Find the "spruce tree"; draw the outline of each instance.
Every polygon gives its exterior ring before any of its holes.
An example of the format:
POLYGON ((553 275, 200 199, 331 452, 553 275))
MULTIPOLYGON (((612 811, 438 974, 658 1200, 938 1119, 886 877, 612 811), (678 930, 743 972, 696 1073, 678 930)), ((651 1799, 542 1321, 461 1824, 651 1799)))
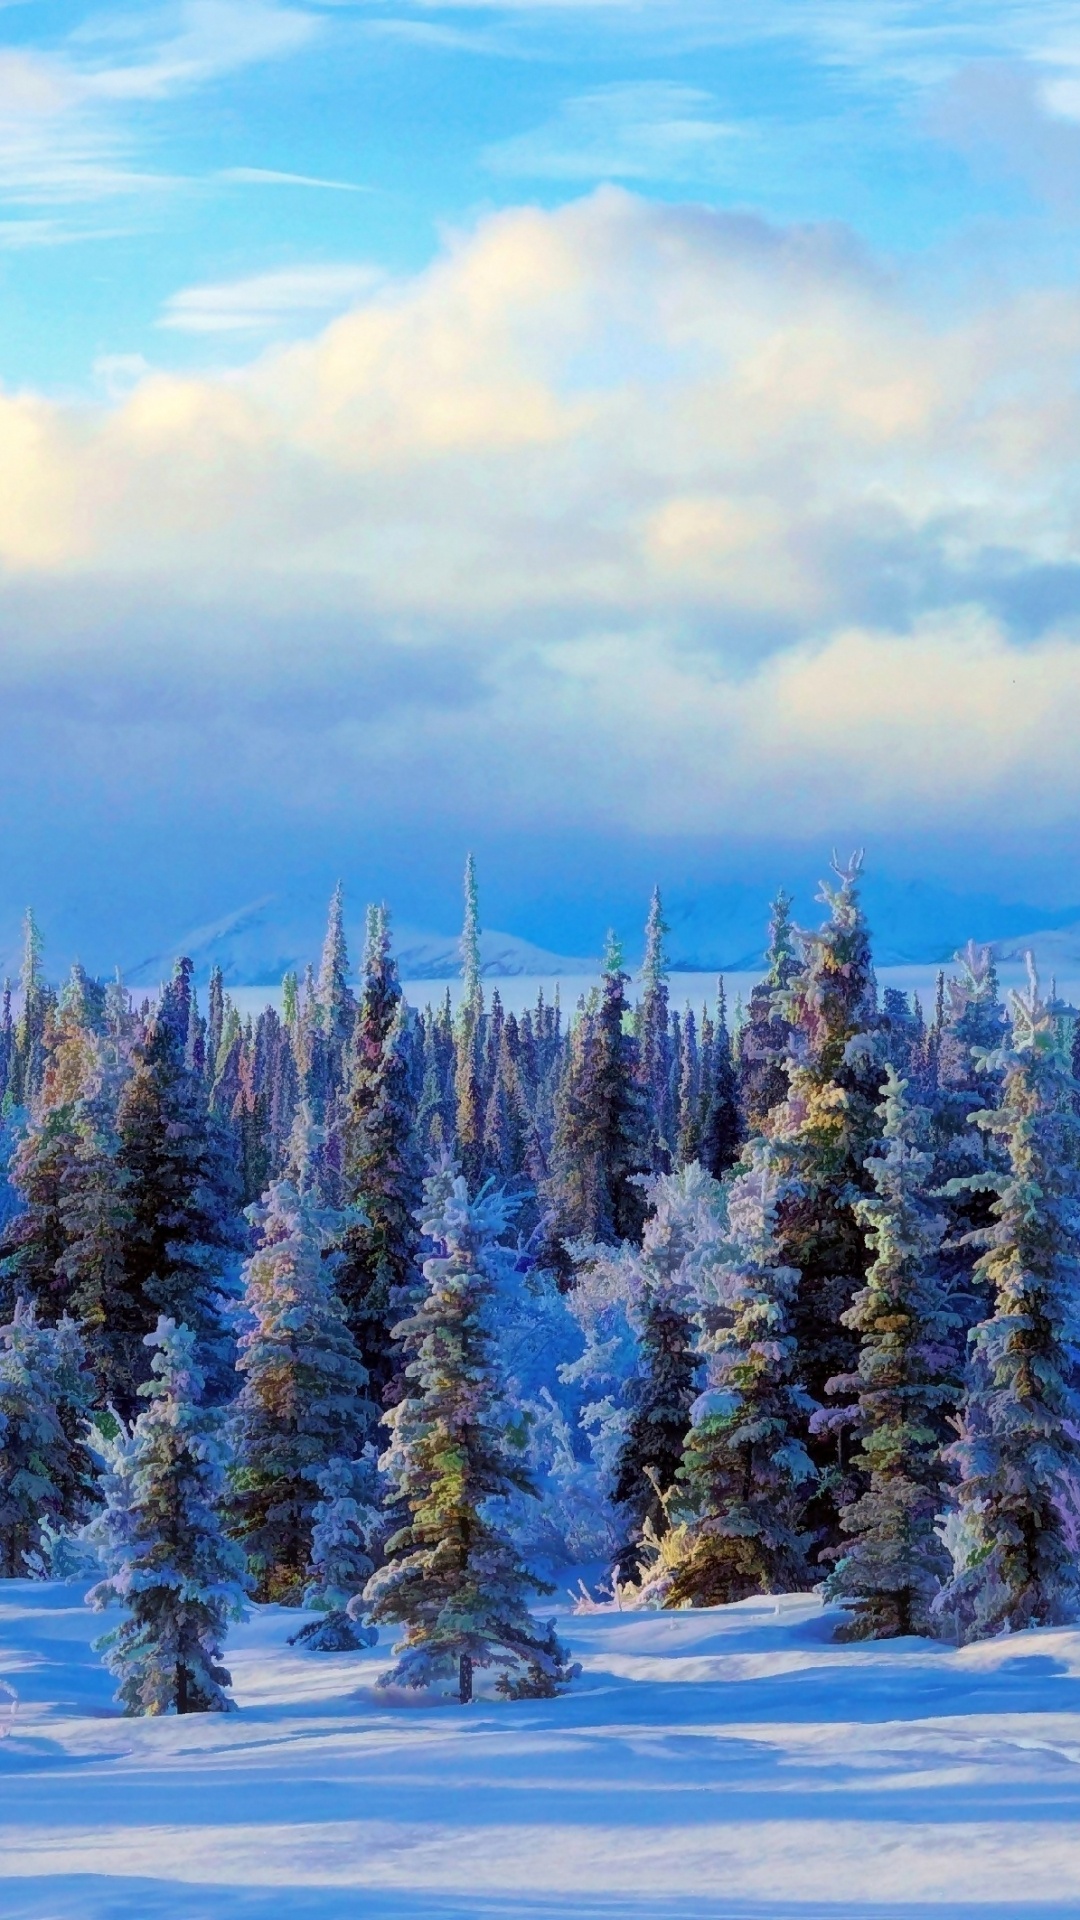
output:
MULTIPOLYGON (((558 1239, 613 1243, 624 1239, 640 1241, 646 1206, 640 1177, 648 1172, 646 1121, 636 1071, 636 1050, 632 1035, 627 1032, 626 974, 617 940, 609 935, 601 992, 584 1009, 572 1037, 570 1059, 557 1096, 551 1175, 546 1188, 558 1239)), ((566 1257, 553 1247, 551 1257, 558 1262, 566 1257)))
POLYGON ((512 1697, 553 1694, 572 1675, 552 1625, 539 1629, 528 1611, 527 1590, 550 1591, 522 1563, 491 1504, 529 1486, 510 1438, 493 1367, 492 1309, 507 1256, 498 1241, 509 1225, 511 1207, 505 1196, 487 1187, 473 1200, 463 1178, 446 1165, 426 1182, 422 1230, 437 1249, 424 1263, 425 1295, 396 1331, 407 1355, 405 1396, 385 1417, 392 1436, 381 1465, 407 1518, 386 1543, 387 1563, 369 1579, 365 1592, 370 1620, 402 1625, 397 1664, 383 1682, 426 1688, 456 1679, 459 1701, 471 1700, 474 1668, 500 1667, 499 1691, 512 1697))
POLYGON ((751 1133, 764 1132, 770 1112, 786 1099, 788 1090, 787 1057, 792 1043, 789 996, 800 967, 791 917, 792 899, 781 888, 772 904, 769 946, 765 954, 766 973, 751 991, 749 1016, 740 1036, 739 1061, 740 1098, 751 1133))
MULTIPOLYGON (((238 1196, 219 1132, 207 1114, 200 1083, 184 1060, 189 1021, 191 962, 183 959, 133 1055, 133 1070, 120 1095, 117 1112, 118 1168, 124 1187, 124 1322, 148 1328, 163 1314, 187 1326, 200 1343, 200 1363, 222 1369, 224 1359, 219 1301, 230 1279, 238 1238, 234 1209, 238 1196)), ((121 1385, 119 1407, 126 1415, 133 1407, 137 1375, 121 1385)))
POLYGON ((247 1210, 260 1242, 243 1269, 244 1304, 250 1324, 240 1340, 237 1367, 245 1380, 233 1414, 232 1532, 244 1543, 258 1598, 299 1604, 309 1568, 314 1510, 320 1499, 320 1479, 332 1460, 359 1457, 375 1415, 368 1394, 368 1376, 334 1285, 334 1249, 342 1233, 342 1217, 323 1204, 318 1177, 318 1150, 324 1137, 302 1106, 294 1129, 289 1172, 270 1186, 263 1202, 247 1210))
POLYGON ((738 1077, 727 1020, 724 983, 722 977, 718 983, 717 1016, 711 1040, 708 1081, 702 1088, 703 1115, 700 1130, 700 1157, 707 1170, 718 1180, 737 1164, 745 1132, 738 1077))
POLYGON ((83 1421, 90 1403, 92 1383, 85 1367, 85 1352, 76 1324, 66 1316, 55 1326, 40 1325, 32 1303, 18 1302, 11 1322, 0 1330, 0 1577, 25 1578, 34 1568, 41 1547, 43 1526, 60 1527, 81 1523, 89 1514, 94 1479, 92 1463, 82 1437, 83 1421))
POLYGON ((349 1323, 370 1374, 372 1392, 381 1402, 397 1373, 397 1360, 391 1335, 406 1294, 418 1279, 416 1211, 421 1201, 422 1184, 416 1136, 420 1092, 418 1042, 402 995, 390 947, 389 920, 385 907, 370 913, 364 979, 352 1060, 345 1142, 344 1195, 357 1214, 344 1236, 337 1284, 349 1323))
POLYGON ((242 1552, 223 1532, 218 1518, 224 1482, 217 1418, 202 1407, 204 1376, 196 1357, 196 1335, 163 1316, 145 1343, 153 1349, 152 1378, 139 1389, 148 1401, 107 1476, 104 1526, 110 1571, 86 1596, 99 1611, 118 1601, 126 1610, 121 1624, 97 1643, 120 1684, 117 1697, 130 1715, 228 1710, 230 1677, 219 1661, 228 1620, 242 1617, 247 1584, 242 1552))
MULTIPOLYGON (((877 1050, 876 989, 867 927, 858 896, 859 856, 845 868, 836 868, 840 885, 822 887, 821 897, 831 912, 820 932, 799 934, 805 958, 788 994, 787 1013, 793 1027, 786 1100, 768 1113, 767 1126, 780 1182, 777 1221, 782 1261, 800 1274, 794 1316, 801 1380, 816 1403, 824 1403, 828 1379, 855 1370, 859 1343, 843 1317, 864 1280, 871 1259, 853 1204, 873 1191, 866 1163, 878 1136, 878 1107, 884 1071, 877 1050)), ((838 1544, 838 1507, 854 1497, 841 1431, 832 1441, 822 1433, 810 1445, 816 1465, 826 1470, 815 1515, 824 1547, 838 1544)))
POLYGON ((1080 1607, 1080 1579, 1067 1511, 1080 1479, 1080 1396, 1074 1384, 1080 1290, 1080 1123, 1076 1111, 1077 1087, 1068 1068, 1059 1022, 1042 996, 1031 960, 1029 989, 1011 996, 1011 1038, 982 1064, 1003 1077, 999 1106, 976 1115, 976 1124, 1002 1144, 1008 1165, 997 1186, 977 1271, 992 1295, 993 1311, 970 1335, 970 1370, 959 1439, 948 1452, 959 1474, 958 1566, 940 1605, 965 1639, 1074 1620, 1080 1607))
POLYGON ((826 1593, 854 1602, 843 1638, 883 1638, 931 1631, 931 1604, 948 1570, 948 1556, 936 1529, 947 1473, 940 1450, 943 1415, 956 1404, 954 1316, 949 1309, 940 1266, 940 1245, 945 1221, 925 1197, 933 1159, 926 1149, 929 1114, 907 1104, 906 1085, 890 1062, 884 1083, 882 1148, 868 1163, 876 1194, 855 1203, 856 1218, 867 1233, 874 1259, 844 1321, 861 1339, 857 1371, 829 1384, 834 1391, 857 1396, 845 1417, 852 1419, 859 1444, 851 1465, 866 1476, 865 1492, 841 1510, 841 1527, 849 1542, 827 1582, 826 1593))
POLYGON ((666 959, 663 940, 669 929, 664 921, 660 891, 654 887, 645 932, 645 948, 642 972, 642 997, 638 1013, 637 1077, 641 1088, 649 1171, 656 1173, 669 1172, 673 1161, 674 1129, 670 1085, 672 1063, 666 959))
POLYGON ((800 1383, 792 1314, 800 1276, 783 1261, 777 1237, 778 1180, 770 1147, 759 1139, 748 1150, 748 1168, 732 1183, 728 1212, 730 1247, 719 1313, 703 1313, 707 1386, 693 1404, 680 1479, 683 1491, 676 1509, 683 1522, 673 1541, 671 1580, 663 1599, 668 1607, 721 1605, 758 1592, 783 1592, 807 1586, 810 1536, 803 1523, 816 1472, 801 1438, 814 1405, 800 1383))
POLYGON ((465 913, 461 943, 463 989, 455 1031, 455 1150, 467 1180, 475 1185, 481 1177, 483 1168, 484 1108, 482 1081, 482 1058, 484 1035, 484 1009, 479 942, 480 932, 475 860, 470 852, 465 868, 465 913))

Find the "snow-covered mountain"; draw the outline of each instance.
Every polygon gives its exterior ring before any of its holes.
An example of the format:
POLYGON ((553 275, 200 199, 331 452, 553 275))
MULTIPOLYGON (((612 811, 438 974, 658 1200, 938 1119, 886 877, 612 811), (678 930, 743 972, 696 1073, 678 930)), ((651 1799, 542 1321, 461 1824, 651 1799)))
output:
MULTIPOLYGON (((325 908, 297 909, 277 896, 265 896, 215 921, 187 930, 152 955, 140 957, 123 971, 130 986, 153 988, 170 975, 176 956, 186 953, 195 963, 197 980, 206 980, 213 965, 220 965, 227 985, 277 985, 290 968, 300 974, 309 963, 317 967, 325 926, 325 908)), ((480 934, 482 972, 491 977, 582 975, 596 971, 597 960, 556 954, 514 935, 492 930, 480 934)), ((453 979, 461 973, 459 936, 432 933, 406 927, 394 927, 394 946, 403 979, 453 979)), ((364 928, 361 920, 346 925, 346 934, 354 972, 363 954, 364 928)))

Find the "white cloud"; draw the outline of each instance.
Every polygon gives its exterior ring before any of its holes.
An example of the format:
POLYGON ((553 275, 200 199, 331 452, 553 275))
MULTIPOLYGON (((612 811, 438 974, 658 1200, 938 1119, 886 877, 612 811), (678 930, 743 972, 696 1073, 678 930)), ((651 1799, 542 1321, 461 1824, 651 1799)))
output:
POLYGON ((361 184, 270 169, 250 167, 231 167, 220 171, 217 177, 226 183, 297 187, 352 193, 364 193, 372 190, 361 184))
POLYGON ((677 179, 713 173, 723 147, 736 132, 711 116, 712 96, 698 89, 659 81, 605 85, 566 101, 557 116, 539 128, 489 146, 482 157, 493 172, 537 178, 591 181, 599 177, 616 180, 677 179))
POLYGON ((368 266, 343 264, 293 267, 222 283, 197 286, 179 291, 168 300, 158 323, 165 328, 197 334, 245 333, 275 329, 285 322, 324 316, 351 305, 382 278, 377 269, 368 266))
POLYGON ((178 656, 146 612, 135 626, 108 611, 132 595, 176 619, 195 600, 191 641, 210 680, 232 664, 261 715, 241 759, 326 798, 376 790, 397 808, 469 809, 495 793, 508 822, 558 816, 695 832, 797 830, 977 817, 998 806, 1032 825, 1067 818, 1080 804, 1080 297, 1066 289, 1004 297, 956 321, 933 318, 838 234, 651 204, 610 188, 551 214, 524 207, 485 220, 420 275, 375 286, 364 267, 302 268, 175 295, 165 318, 196 333, 255 331, 348 300, 351 308, 318 333, 216 378, 123 370, 116 403, 96 410, 0 395, 0 564, 21 597, 3 672, 43 679, 92 657, 109 687, 144 686, 178 656), (371 659, 404 689, 442 657, 468 698, 355 704, 350 679, 371 659), (246 634, 267 618, 294 624, 303 646, 254 662, 246 634), (98 612, 58 641, 42 609, 62 590, 98 612), (320 749, 290 736, 302 684, 320 716, 320 749))

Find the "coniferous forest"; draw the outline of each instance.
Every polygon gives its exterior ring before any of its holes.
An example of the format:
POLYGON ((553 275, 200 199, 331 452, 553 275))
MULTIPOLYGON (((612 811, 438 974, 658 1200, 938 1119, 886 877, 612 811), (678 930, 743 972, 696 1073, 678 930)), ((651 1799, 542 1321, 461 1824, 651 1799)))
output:
POLYGON ((878 993, 855 859, 821 888, 822 924, 796 929, 784 893, 774 901, 764 972, 746 1008, 677 1009, 665 962, 662 901, 653 895, 637 998, 614 938, 597 989, 569 1011, 543 997, 519 1018, 481 976, 476 873, 467 866, 461 998, 416 1012, 402 998, 387 910, 370 908, 362 963, 354 976, 335 893, 319 969, 285 979, 280 1009, 242 1020, 216 972, 201 999, 186 958, 157 997, 136 1004, 120 980, 49 983, 32 915, 19 989, 5 994, 0 1046, 6 1172, 0 1229, 0 1570, 6 1577, 87 1575, 95 1607, 119 1607, 100 1644, 129 1712, 221 1710, 231 1703, 223 1649, 229 1621, 254 1600, 301 1608, 295 1639, 313 1653, 368 1645, 382 1623, 396 1631, 394 1685, 471 1693, 478 1667, 510 1698, 556 1695, 576 1673, 543 1608, 553 1577, 578 1566, 630 1604, 685 1608, 817 1587, 844 1604, 842 1633, 857 1639, 924 1633, 961 1641, 1074 1619, 1080 1609, 1080 1397, 1076 1380, 1080 1281, 1080 1038, 1074 1012, 1031 982, 1004 1005, 989 952, 970 945, 941 979, 932 1018, 898 992, 878 993))

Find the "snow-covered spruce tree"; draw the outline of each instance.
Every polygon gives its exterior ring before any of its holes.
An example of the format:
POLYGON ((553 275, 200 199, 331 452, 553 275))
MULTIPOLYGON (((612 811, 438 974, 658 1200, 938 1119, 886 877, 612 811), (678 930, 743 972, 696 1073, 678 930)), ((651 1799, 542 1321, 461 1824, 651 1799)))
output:
POLYGON ((151 1379, 139 1388, 148 1401, 106 1476, 103 1525, 109 1571, 86 1597, 98 1611, 118 1601, 126 1610, 120 1625, 96 1643, 120 1684, 117 1697, 131 1715, 228 1710, 233 1704, 225 1691, 232 1681, 219 1661, 228 1620, 242 1617, 248 1585, 241 1549, 222 1532, 218 1512, 224 1489, 223 1457, 217 1431, 221 1416, 203 1408, 204 1373, 197 1359, 195 1334, 163 1316, 145 1342, 153 1350, 151 1379))
POLYGON ((644 1184, 648 1210, 641 1247, 575 1247, 579 1273, 567 1301, 587 1338, 581 1360, 561 1370, 566 1381, 579 1379, 604 1392, 604 1401, 590 1401, 582 1411, 586 1428, 594 1430, 600 1451, 610 1457, 609 1490, 620 1517, 619 1572, 625 1578, 640 1572, 640 1544, 645 1537, 660 1538, 667 1532, 669 1499, 681 1464, 700 1363, 695 1344, 694 1316, 715 1293, 715 1270, 724 1248, 724 1200, 721 1188, 697 1162, 675 1174, 655 1176, 644 1184))
POLYGON ((395 1375, 397 1363, 391 1336, 405 1291, 418 1281, 416 1210, 420 1204, 422 1180, 416 1137, 420 1093, 418 1039, 410 1025, 390 948, 388 915, 384 907, 369 912, 363 988, 353 1047, 345 1128, 344 1187, 355 1216, 343 1234, 336 1283, 347 1319, 369 1373, 372 1395, 381 1402, 395 1375))
POLYGON ((475 861, 471 851, 467 857, 464 882, 465 911, 461 941, 463 994, 455 1027, 455 1150, 466 1178, 475 1185, 482 1175, 484 1123, 485 1118, 482 1079, 482 1059, 484 1036, 484 1004, 481 971, 479 910, 475 861))
MULTIPOLYGON (((820 896, 831 911, 820 932, 799 934, 804 960, 785 1001, 791 1025, 787 1097, 770 1111, 765 1122, 779 1184, 776 1227, 781 1260, 800 1274, 792 1325, 798 1345, 800 1380, 817 1404, 824 1404, 828 1379, 855 1370, 859 1342, 843 1317, 864 1280, 871 1258, 853 1203, 873 1191, 866 1163, 878 1136, 880 1087, 885 1074, 876 1045, 876 990, 868 930, 857 892, 862 857, 855 856, 846 868, 836 867, 839 886, 823 885, 820 896)), ((838 1508, 854 1496, 842 1433, 816 1436, 810 1442, 811 1456, 823 1471, 813 1516, 825 1546, 839 1544, 838 1508)))
POLYGON ((76 1324, 66 1316, 55 1326, 39 1325, 33 1303, 18 1302, 12 1323, 0 1329, 0 1576, 8 1578, 28 1576, 41 1546, 43 1527, 70 1527, 86 1519, 94 1490, 93 1464, 80 1435, 93 1384, 85 1366, 85 1351, 76 1324))
POLYGON ((674 1155, 674 1116, 670 1094, 672 1056, 666 959, 663 939, 667 932, 659 889, 654 887, 645 930, 645 946, 642 973, 642 997, 637 1013, 637 1075, 642 1094, 646 1147, 651 1173, 669 1172, 674 1155))
POLYGON ((1000 1138, 972 1123, 974 1114, 996 1108, 1001 1094, 1000 1050, 1007 1031, 991 949, 970 944, 955 957, 956 973, 942 984, 933 1053, 934 1085, 931 1097, 933 1118, 934 1186, 945 1191, 941 1204, 948 1220, 943 1257, 954 1308, 961 1315, 958 1349, 962 1361, 967 1331, 991 1311, 991 1297, 975 1270, 976 1251, 969 1238, 991 1225, 991 1204, 997 1179, 1006 1169, 1006 1156, 1000 1138))
POLYGON ((801 1438, 814 1405, 799 1382, 792 1314, 800 1276, 783 1263, 777 1240, 778 1181, 769 1144, 756 1139, 747 1150, 747 1169, 733 1181, 728 1200, 729 1243, 717 1310, 701 1314, 708 1385, 693 1404, 675 1511, 682 1524, 675 1532, 664 1605, 716 1606, 758 1592, 783 1592, 810 1584, 807 1557, 812 1537, 804 1528, 805 1508, 817 1475, 801 1438))
POLYGON ((474 1667, 501 1667, 498 1690, 511 1697, 550 1696, 573 1674, 551 1624, 539 1629, 528 1611, 526 1592, 549 1590, 526 1569, 499 1519, 494 1502, 526 1488, 527 1478, 511 1447, 493 1364, 492 1307, 506 1255, 498 1241, 509 1225, 513 1203, 489 1186, 471 1199, 464 1178, 446 1164, 426 1181, 421 1227, 437 1249, 424 1263, 425 1295, 396 1331, 407 1357, 405 1397, 384 1416, 392 1437, 380 1464, 407 1518, 386 1543, 387 1563, 371 1577, 364 1592, 370 1620, 403 1625, 397 1664, 385 1680, 414 1688, 456 1680, 461 1703, 471 1699, 474 1667))
POLYGON ((959 1438, 948 1453, 959 1474, 958 1566, 938 1605, 965 1639, 1074 1620, 1080 1610, 1080 1574, 1064 1511, 1080 1477, 1080 1396, 1073 1385, 1080 1334, 1080 1126, 1075 1107, 1077 1089, 1068 1068, 1060 1025, 1041 994, 1031 961, 1029 989, 1011 996, 1012 1038, 986 1065, 1001 1067, 1004 1085, 998 1108, 978 1113, 975 1123, 1004 1144, 1008 1168, 1000 1180, 977 1271, 993 1293, 993 1313, 970 1334, 970 1368, 959 1438))
POLYGON ((617 939, 609 934, 600 996, 585 1007, 573 1032, 569 1062, 557 1098, 551 1173, 546 1192, 558 1239, 613 1243, 625 1239, 640 1241, 646 1203, 639 1177, 649 1169, 644 1109, 636 1074, 636 1047, 627 1029, 627 980, 617 939))
MULTIPOLYGON (((234 1205, 237 1196, 223 1141, 205 1106, 203 1083, 186 1065, 185 1052, 189 1026, 192 962, 182 958, 134 1054, 134 1068, 121 1093, 117 1109, 118 1167, 124 1188, 125 1212, 122 1243, 124 1322, 149 1331, 161 1313, 190 1328, 200 1343, 200 1363, 213 1369, 212 1386, 224 1384, 226 1358, 219 1301, 231 1279, 239 1237, 234 1205)), ((141 1354, 137 1345, 131 1355, 133 1377, 121 1385, 118 1407, 125 1416, 135 1409, 141 1354)))
POLYGON ((748 1018, 741 1032, 739 1054, 740 1099, 751 1132, 763 1132, 770 1111, 786 1099, 788 1090, 787 1058, 793 1036, 788 1007, 788 994, 800 968, 791 918, 792 899, 781 889, 772 903, 769 946, 765 954, 766 974, 752 989, 748 1018))
POLYGON ((382 1531, 378 1506, 378 1473, 374 1447, 369 1444, 359 1460, 332 1459, 317 1477, 320 1497, 313 1510, 308 1582, 303 1595, 304 1606, 316 1609, 319 1616, 289 1638, 289 1644, 302 1644, 310 1651, 353 1651, 377 1641, 377 1630, 366 1627, 355 1617, 362 1609, 362 1589, 374 1566, 368 1549, 382 1531))
POLYGON ((318 1183, 318 1150, 324 1137, 302 1105, 294 1127, 291 1168, 268 1188, 264 1201, 248 1210, 260 1243, 243 1268, 244 1304, 251 1323, 240 1339, 237 1367, 245 1379, 232 1416, 233 1465, 230 1522, 233 1533, 243 1542, 259 1599, 298 1605, 308 1573, 315 1508, 321 1497, 320 1477, 333 1459, 355 1460, 360 1455, 374 1419, 367 1374, 335 1288, 335 1246, 343 1225, 341 1213, 323 1206, 318 1183))
POLYGON ((875 1259, 844 1320, 861 1338, 857 1371, 830 1383, 832 1391, 857 1397, 840 1415, 851 1422, 860 1444, 851 1464, 868 1477, 865 1492, 841 1510, 841 1528, 849 1541, 826 1584, 827 1595, 854 1603, 841 1638, 881 1638, 931 1631, 930 1606, 949 1570, 948 1556, 936 1529, 947 1473, 941 1450, 942 1420, 960 1396, 955 1367, 954 1315, 949 1309, 939 1260, 944 1218, 925 1198, 933 1160, 926 1148, 930 1118, 924 1109, 907 1105, 906 1083, 889 1064, 884 1085, 882 1149, 868 1163, 876 1194, 855 1203, 856 1218, 865 1230, 875 1259))

